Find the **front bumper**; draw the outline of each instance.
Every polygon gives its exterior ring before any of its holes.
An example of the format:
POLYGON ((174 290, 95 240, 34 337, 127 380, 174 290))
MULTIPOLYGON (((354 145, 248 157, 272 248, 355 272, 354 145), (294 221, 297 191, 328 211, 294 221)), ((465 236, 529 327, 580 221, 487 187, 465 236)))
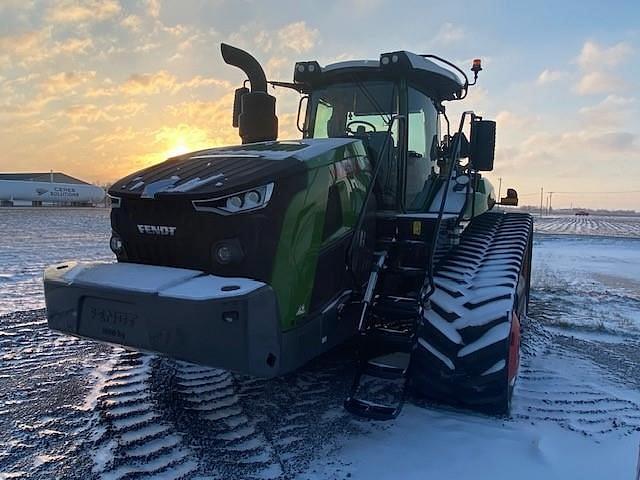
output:
POLYGON ((73 335, 164 354, 175 358, 263 377, 276 376, 288 370, 281 361, 282 341, 277 304, 274 292, 267 284, 250 279, 220 277, 193 270, 127 263, 114 263, 108 264, 68 262, 47 267, 44 274, 44 286, 49 328, 73 335))

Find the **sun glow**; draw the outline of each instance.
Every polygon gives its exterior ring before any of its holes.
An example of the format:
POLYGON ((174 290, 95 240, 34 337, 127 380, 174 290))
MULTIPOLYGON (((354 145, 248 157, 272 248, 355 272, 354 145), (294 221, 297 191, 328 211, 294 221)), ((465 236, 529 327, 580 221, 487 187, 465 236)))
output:
POLYGON ((163 154, 168 158, 169 158, 181 155, 189 152, 193 149, 190 149, 184 142, 180 142, 176 144, 170 149, 168 150, 163 154))

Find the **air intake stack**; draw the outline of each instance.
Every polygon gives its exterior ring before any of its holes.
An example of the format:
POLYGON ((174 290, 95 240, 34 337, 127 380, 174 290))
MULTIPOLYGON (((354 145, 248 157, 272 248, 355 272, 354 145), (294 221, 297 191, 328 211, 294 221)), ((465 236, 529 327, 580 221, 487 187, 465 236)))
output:
POLYGON ((243 87, 236 90, 233 111, 233 126, 239 128, 239 133, 243 144, 276 140, 278 132, 278 121, 275 109, 276 99, 267 93, 267 81, 264 71, 258 61, 247 52, 227 44, 221 43, 221 51, 224 61, 228 64, 241 69, 247 76, 251 89, 243 87))

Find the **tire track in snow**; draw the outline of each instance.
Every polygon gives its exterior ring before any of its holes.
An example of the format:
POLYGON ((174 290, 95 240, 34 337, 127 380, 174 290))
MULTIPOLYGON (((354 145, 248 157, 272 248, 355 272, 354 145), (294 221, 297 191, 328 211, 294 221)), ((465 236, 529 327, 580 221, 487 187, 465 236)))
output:
POLYGON ((640 430, 640 396, 631 394, 628 388, 621 389, 612 378, 612 372, 598 367, 588 353, 598 348, 600 342, 582 341, 578 347, 567 347, 572 343, 568 336, 549 333, 537 320, 528 320, 523 323, 523 355, 512 407, 512 418, 534 422, 552 422, 583 435, 596 436, 614 432, 629 434, 640 430))
POLYGON ((255 420, 246 414, 241 404, 236 380, 231 373, 222 370, 181 362, 167 361, 175 370, 172 392, 176 397, 175 402, 168 405, 176 414, 176 424, 187 431, 188 440, 200 448, 200 474, 220 476, 224 478, 280 478, 282 470, 268 441, 257 426, 255 420))
MULTIPOLYGON (((244 404, 253 408, 258 419, 258 424, 270 442, 283 467, 284 478, 292 478, 305 472, 312 460, 323 457, 338 446, 336 439, 342 436, 359 435, 371 427, 371 422, 361 421, 347 413, 342 406, 354 375, 354 358, 348 345, 344 348, 314 361, 301 371, 287 376, 266 381, 260 386, 258 382, 245 378, 240 380, 244 404), (268 399, 267 403, 259 399, 268 399)), ((342 476, 339 465, 335 465, 335 477, 342 476)))
POLYGON ((125 478, 144 478, 161 475, 163 479, 179 479, 192 472, 197 468, 197 461, 192 450, 183 442, 183 436, 175 430, 173 424, 165 418, 163 412, 158 409, 151 395, 151 378, 156 357, 138 352, 119 351, 115 363, 108 369, 107 377, 102 383, 97 398, 96 409, 99 416, 95 431, 100 432, 94 447, 94 471, 101 479, 114 480, 125 478))
POLYGON ((167 359, 160 360, 154 372, 154 395, 166 418, 171 418, 177 430, 184 432, 184 442, 198 452, 199 467, 196 473, 200 476, 213 476, 217 478, 249 478, 262 479, 291 478, 304 471, 314 458, 336 446, 337 436, 359 430, 352 423, 352 419, 342 409, 342 402, 351 378, 345 371, 351 364, 336 360, 334 355, 320 358, 301 371, 281 378, 267 380, 236 375, 220 370, 167 359))
POLYGON ((61 335, 47 328, 43 311, 16 312, 0 318, 0 425, 0 478, 7 476, 18 478, 85 478, 91 471, 91 457, 81 446, 88 433, 87 427, 91 419, 91 413, 80 406, 91 389, 87 380, 94 368, 109 357, 110 348, 102 345, 88 344, 72 337, 61 335))

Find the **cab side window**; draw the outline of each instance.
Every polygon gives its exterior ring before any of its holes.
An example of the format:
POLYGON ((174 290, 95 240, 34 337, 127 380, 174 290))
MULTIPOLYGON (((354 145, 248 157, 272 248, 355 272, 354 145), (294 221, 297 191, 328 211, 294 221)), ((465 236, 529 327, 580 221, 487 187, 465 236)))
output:
POLYGON ((426 198, 430 182, 437 172, 438 118, 437 111, 431 99, 424 94, 410 87, 409 94, 408 151, 406 170, 406 189, 405 204, 409 210, 420 210, 426 198))

